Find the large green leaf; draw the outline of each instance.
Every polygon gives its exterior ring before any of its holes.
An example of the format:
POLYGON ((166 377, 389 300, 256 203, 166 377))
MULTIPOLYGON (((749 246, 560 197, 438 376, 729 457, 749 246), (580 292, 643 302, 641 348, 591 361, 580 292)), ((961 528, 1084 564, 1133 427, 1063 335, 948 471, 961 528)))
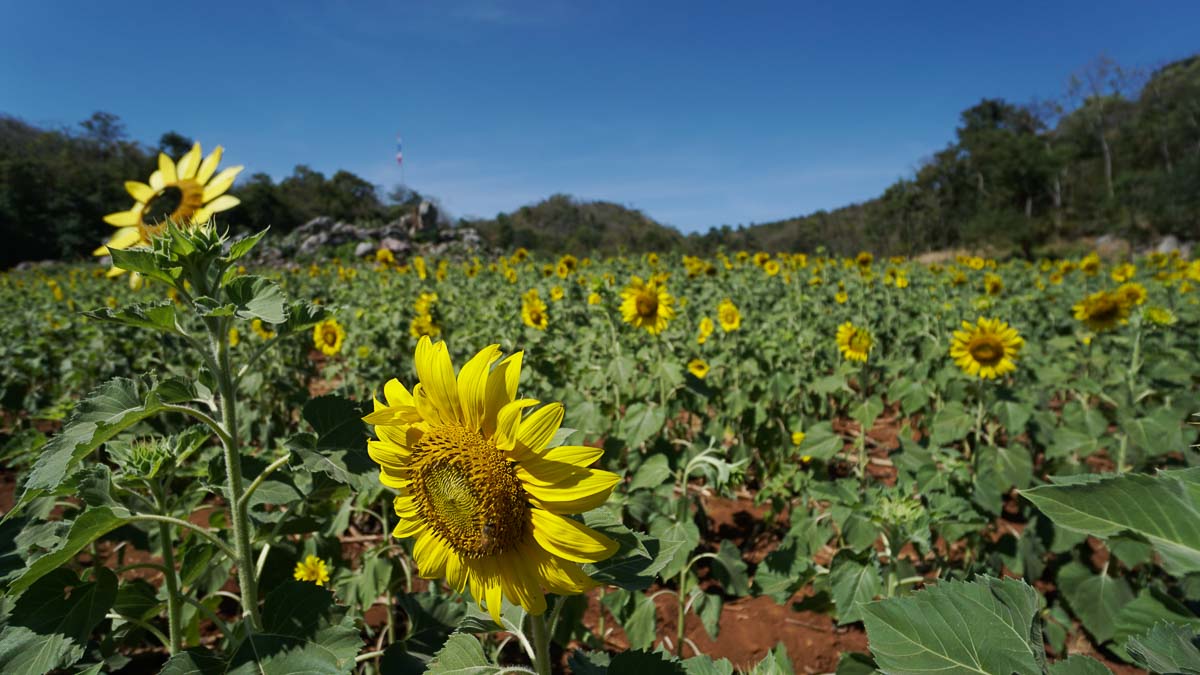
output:
POLYGON ((1179 576, 1200 570, 1200 508, 1185 484, 1169 475, 1126 474, 1092 482, 1041 486, 1021 493, 1059 526, 1103 538, 1129 531, 1146 538, 1160 555, 1166 571, 1179 576))
POLYGON ((169 300, 161 302, 135 305, 113 309, 105 308, 83 313, 88 317, 98 320, 177 334, 181 332, 177 320, 175 303, 169 300))
POLYGON ((625 527, 613 510, 601 507, 583 515, 584 523, 618 543, 619 549, 613 556, 601 562, 584 565, 585 572, 596 580, 628 590, 643 590, 650 587, 667 566, 681 559, 685 560, 697 542, 687 537, 686 531, 672 529, 655 536, 648 536, 625 527))
POLYGON ((290 673, 347 673, 353 666, 355 657, 364 644, 353 622, 342 616, 344 610, 334 604, 333 595, 325 589, 307 582, 289 581, 274 589, 266 598, 262 614, 264 630, 245 638, 233 652, 227 666, 227 673, 271 675, 290 673))
POLYGON ((864 606, 874 600, 881 590, 882 580, 874 562, 863 562, 846 555, 840 555, 833 563, 830 575, 833 599, 838 609, 837 613, 838 625, 842 625, 863 619, 862 610, 864 606))
POLYGON ((94 582, 81 583, 75 573, 65 569, 58 569, 34 582, 16 601, 0 636, 0 672, 15 675, 38 675, 70 666, 83 656, 91 632, 113 605, 117 595, 117 580, 115 575, 104 567, 96 567, 94 582))
POLYGON ((1200 675, 1200 649, 1196 646, 1199 637, 1194 629, 1182 625, 1160 622, 1144 634, 1129 637, 1125 648, 1136 664, 1150 671, 1160 673, 1181 673, 1187 675, 1200 675))
POLYGON ((1134 593, 1127 580, 1103 574, 1094 574, 1079 562, 1071 562, 1058 572, 1057 585, 1084 626, 1098 644, 1102 644, 1112 639, 1115 632, 1115 618, 1123 607, 1134 599, 1134 593))
POLYGON ((22 493, 17 505, 4 517, 9 517, 34 498, 59 487, 77 463, 90 452, 122 431, 162 410, 163 404, 155 389, 144 391, 142 386, 130 379, 116 378, 99 386, 77 404, 73 413, 60 433, 51 439, 42 447, 32 468, 24 481, 22 493))
POLYGON ((1034 589, 1020 582, 985 577, 975 582, 946 581, 911 596, 888 599, 866 605, 863 611, 870 647, 881 670, 895 675, 938 673, 946 675, 958 673, 1041 675, 1043 654, 1039 630, 1034 644, 1034 621, 1039 601, 1034 589))
POLYGON ((662 428, 666 420, 666 412, 663 407, 639 402, 629 405, 621 422, 620 433, 627 446, 631 448, 636 448, 656 435, 662 428))
POLYGON ((93 541, 113 530, 131 521, 129 512, 119 507, 114 508, 105 506, 86 510, 73 522, 67 537, 49 552, 35 560, 10 583, 8 593, 18 593, 30 587, 41 578, 70 561, 76 554, 93 541))
POLYGON ((234 278, 226 287, 226 294, 229 300, 234 306, 234 315, 240 318, 249 319, 257 318, 272 324, 284 323, 287 318, 286 298, 277 282, 258 276, 248 275, 234 278))

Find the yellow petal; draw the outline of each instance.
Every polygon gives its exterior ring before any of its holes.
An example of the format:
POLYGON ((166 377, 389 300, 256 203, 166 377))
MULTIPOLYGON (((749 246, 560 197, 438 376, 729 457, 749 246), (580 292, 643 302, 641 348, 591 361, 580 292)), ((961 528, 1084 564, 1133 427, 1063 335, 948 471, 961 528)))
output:
POLYGON ((488 376, 485 393, 485 407, 482 425, 485 436, 490 436, 494 432, 498 413, 505 406, 515 400, 520 374, 523 352, 516 352, 503 360, 494 368, 488 376))
POLYGON ((603 455, 604 449, 587 446, 560 446, 546 450, 540 455, 541 459, 556 462, 563 462, 583 468, 590 466, 603 455))
POLYGON ((199 167, 201 156, 201 146, 197 141, 193 146, 179 161, 177 165, 177 175, 180 180, 188 180, 194 178, 199 167))
POLYGON ((203 195, 203 201, 207 203, 226 192, 233 183, 237 175, 243 170, 244 166, 235 166, 223 170, 214 177, 204 186, 203 195))
POLYGON ((164 153, 159 152, 158 161, 158 170, 164 183, 168 185, 173 184, 177 182, 177 177, 176 166, 172 159, 164 153))
MULTIPOLYGON (((230 195, 221 195, 203 207, 203 211, 209 214, 222 212, 235 207, 241 202, 238 197, 230 195)), ((197 222, 201 222, 194 215, 193 217, 197 222)), ((197 213, 201 212, 198 209, 197 213)), ((207 216, 204 221, 207 221, 207 216)))
POLYGON ((101 245, 101 246, 93 250, 92 255, 95 256, 105 256, 109 255, 109 252, 107 246, 101 245))
POLYGON ((150 176, 148 183, 155 191, 161 190, 166 185, 162 171, 156 170, 150 176))
POLYGON ((140 211, 136 208, 131 210, 108 214, 103 218, 106 223, 119 227, 130 227, 138 225, 140 221, 140 211))
POLYGON ((420 519, 407 520, 401 519, 392 532, 392 536, 396 538, 406 538, 414 536, 425 530, 426 526, 424 521, 420 519))
POLYGON ((457 592, 462 593, 466 586, 467 582, 467 570, 463 562, 456 552, 449 550, 447 557, 445 578, 449 586, 457 592))
POLYGON ((403 384, 397 379, 393 378, 384 384, 384 394, 388 406, 414 406, 413 396, 403 384))
POLYGON ((429 399, 440 412, 444 420, 463 420, 454 370, 445 342, 440 342, 434 345, 427 336, 423 336, 418 344, 416 351, 415 365, 422 387, 429 399))
POLYGON ((460 403, 462 408, 466 427, 471 430, 480 430, 485 404, 484 394, 491 366, 500 356, 499 344, 493 344, 485 348, 478 353, 463 366, 458 375, 457 382, 460 403))
POLYGON ((196 182, 202 185, 206 184, 213 175, 222 157, 223 151, 223 146, 217 146, 201 163, 199 168, 194 178, 196 182))
POLYGON ((617 474, 600 470, 584 470, 586 472, 572 475, 568 480, 560 482, 552 486, 539 486, 524 482, 523 486, 535 505, 554 513, 565 514, 584 513, 600 506, 608 500, 614 488, 621 480, 617 474))
POLYGON ((125 181, 125 187, 128 193, 138 202, 144 204, 150 201, 156 191, 148 185, 137 181, 125 181))
POLYGON ((533 534, 538 544, 551 553, 567 560, 583 563, 602 561, 616 552, 618 545, 609 538, 574 520, 542 509, 535 508, 530 510, 533 534))
POLYGON ((449 549, 439 537, 428 530, 418 538, 414 546, 413 557, 418 565, 420 576, 427 579, 441 578, 445 576, 446 563, 449 556, 449 549))
POLYGON ((549 554, 536 545, 527 547, 521 551, 527 558, 535 563, 543 584, 549 592, 566 595, 582 593, 598 584, 585 574, 576 563, 568 562, 549 554))
POLYGON ((523 460, 524 450, 538 452, 545 448, 560 427, 564 414, 564 409, 561 403, 553 402, 544 406, 522 420, 519 431, 516 458, 518 462, 523 460))
POLYGON ((499 574, 490 574, 482 584, 486 599, 487 609, 493 620, 498 626, 504 626, 501 619, 502 601, 502 591, 501 578, 499 574))
POLYGON ((532 456, 520 461, 514 466, 518 477, 525 485, 551 486, 569 479, 580 472, 588 471, 567 463, 546 461, 536 456, 532 456))
POLYGON ((526 609, 530 614, 537 615, 544 613, 546 606, 544 595, 539 587, 537 572, 531 561, 525 559, 521 556, 510 553, 498 556, 497 561, 500 571, 500 576, 506 587, 506 593, 514 603, 519 605, 526 609))
POLYGON ((206 223, 210 220, 213 213, 208 207, 202 207, 191 214, 190 218, 190 222, 195 223, 206 223))
POLYGON ((107 243, 107 247, 120 250, 126 249, 142 242, 141 234, 138 228, 134 227, 125 227, 117 230, 107 243))
POLYGON ((506 451, 512 451, 515 447, 521 421, 521 411, 525 408, 535 405, 539 402, 534 399, 520 399, 505 406, 500 412, 497 417, 496 431, 493 437, 497 448, 506 451))

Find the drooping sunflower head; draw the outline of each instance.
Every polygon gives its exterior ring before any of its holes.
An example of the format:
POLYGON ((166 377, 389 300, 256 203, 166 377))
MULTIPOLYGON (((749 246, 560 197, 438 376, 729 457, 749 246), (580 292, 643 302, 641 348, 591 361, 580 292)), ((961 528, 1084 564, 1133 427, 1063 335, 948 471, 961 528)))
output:
POLYGON ((738 307, 733 303, 731 299, 727 298, 718 305, 718 320, 724 332, 729 332, 740 328, 742 318, 738 307))
POLYGON ((417 345, 415 365, 419 381, 411 392, 394 378, 384 386, 385 402, 375 401, 375 411, 363 419, 374 426, 378 439, 368 442, 369 456, 380 465, 380 482, 398 491, 393 507, 400 520, 392 536, 415 539, 413 555, 422 578, 444 578, 458 592, 468 591, 499 622, 502 596, 536 615, 545 611, 544 591, 574 595, 595 586, 579 564, 601 561, 616 552, 616 543, 567 515, 582 513, 604 504, 620 477, 615 474, 590 467, 604 450, 580 446, 548 447, 563 419, 563 405, 516 398, 523 355, 519 352, 503 360, 498 345, 489 346, 470 359, 456 375, 444 342, 435 344, 426 338, 417 345))
POLYGON ((865 328, 856 326, 851 322, 845 322, 839 326, 836 336, 836 341, 839 351, 846 360, 865 362, 874 344, 874 340, 870 332, 865 328))
POLYGON ((622 302, 620 309, 624 321, 639 328, 643 328, 653 335, 661 334, 675 314, 673 307, 674 299, 655 277, 647 281, 635 276, 621 294, 622 302))
POLYGON ((344 328, 335 320, 331 318, 315 325, 313 335, 314 346, 327 356, 333 356, 340 352, 346 336, 344 328))
MULTIPOLYGON (((165 232, 168 220, 182 227, 206 222, 216 213, 232 208, 241 202, 236 197, 225 194, 244 167, 238 166, 216 171, 224 150, 219 145, 206 157, 202 158, 201 145, 196 143, 177 163, 164 153, 158 155, 158 169, 151 174, 147 183, 126 180, 125 188, 135 201, 131 209, 106 215, 105 222, 119 228, 108 241, 93 252, 97 256, 107 256, 110 248, 121 250, 139 246, 150 246, 154 238, 165 232)), ((110 277, 120 275, 125 271, 114 267, 109 272, 110 277)))
POLYGON ((1016 370, 1015 361, 1024 342, 1017 331, 1006 323, 997 319, 989 319, 980 317, 975 324, 964 321, 961 329, 954 332, 950 349, 950 355, 958 366, 967 374, 985 379, 994 379, 1016 370))
POLYGON ((1122 296, 1116 293, 1107 291, 1099 291, 1088 296, 1074 305, 1072 309, 1075 319, 1084 322, 1092 331, 1101 332, 1113 329, 1119 324, 1127 322, 1130 308, 1122 296))

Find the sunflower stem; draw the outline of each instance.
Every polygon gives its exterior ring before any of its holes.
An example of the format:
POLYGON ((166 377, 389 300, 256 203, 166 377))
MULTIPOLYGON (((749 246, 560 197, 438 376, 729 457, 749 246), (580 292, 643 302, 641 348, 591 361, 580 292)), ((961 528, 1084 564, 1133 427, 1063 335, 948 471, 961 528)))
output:
MULTIPOLYGON (((166 591, 169 643, 169 652, 172 656, 182 649, 182 637, 181 633, 182 615, 179 581, 175 565, 171 528, 167 522, 158 520, 158 528, 163 561, 162 569, 166 591)), ((157 484, 153 486, 158 509, 162 515, 167 515, 167 506, 162 486, 157 484)))
POLYGON ((550 637, 549 632, 544 614, 529 616, 533 635, 533 642, 535 657, 534 664, 537 675, 551 675, 552 671, 550 656, 550 637))

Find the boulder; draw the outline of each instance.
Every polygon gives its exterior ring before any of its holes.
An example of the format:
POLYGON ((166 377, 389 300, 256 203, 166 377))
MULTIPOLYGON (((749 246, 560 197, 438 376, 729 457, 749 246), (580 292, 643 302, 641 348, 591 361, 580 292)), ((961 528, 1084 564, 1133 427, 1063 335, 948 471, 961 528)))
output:
POLYGON ((362 257, 371 255, 375 252, 377 248, 373 241, 363 241, 356 245, 354 252, 355 257, 362 257))

